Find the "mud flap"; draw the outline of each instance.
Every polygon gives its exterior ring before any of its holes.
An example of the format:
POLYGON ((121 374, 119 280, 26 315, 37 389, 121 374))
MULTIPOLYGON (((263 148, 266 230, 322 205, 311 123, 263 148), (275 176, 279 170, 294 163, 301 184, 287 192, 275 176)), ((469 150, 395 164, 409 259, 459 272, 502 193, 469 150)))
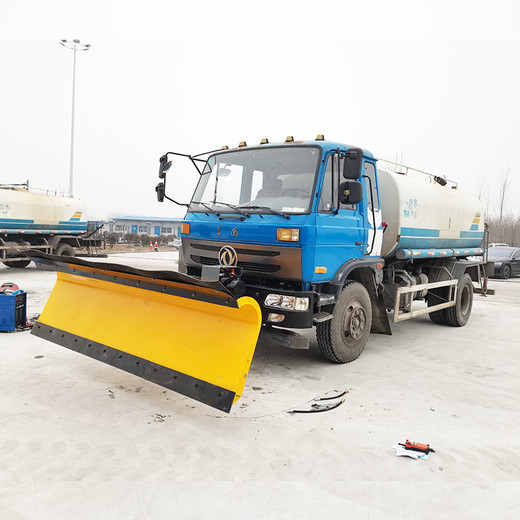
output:
POLYGON ((219 282, 205 282, 176 272, 164 271, 147 271, 114 264, 86 262, 76 258, 55 257, 40 253, 31 257, 37 263, 54 266, 57 270, 57 282, 39 319, 32 330, 33 334, 148 380, 225 412, 229 412, 233 403, 241 397, 261 327, 261 311, 255 300, 248 297, 237 299, 219 282))

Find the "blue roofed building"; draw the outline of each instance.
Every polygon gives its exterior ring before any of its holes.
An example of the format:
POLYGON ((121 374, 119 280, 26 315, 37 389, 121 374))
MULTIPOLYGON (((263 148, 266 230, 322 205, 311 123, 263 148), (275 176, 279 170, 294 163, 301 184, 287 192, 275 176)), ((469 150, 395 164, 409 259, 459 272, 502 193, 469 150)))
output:
POLYGON ((121 216, 123 217, 115 217, 111 219, 109 231, 124 234, 130 233, 135 234, 145 234, 154 236, 165 235, 172 235, 178 237, 180 234, 180 227, 182 219, 178 218, 176 219, 156 217, 121 216))

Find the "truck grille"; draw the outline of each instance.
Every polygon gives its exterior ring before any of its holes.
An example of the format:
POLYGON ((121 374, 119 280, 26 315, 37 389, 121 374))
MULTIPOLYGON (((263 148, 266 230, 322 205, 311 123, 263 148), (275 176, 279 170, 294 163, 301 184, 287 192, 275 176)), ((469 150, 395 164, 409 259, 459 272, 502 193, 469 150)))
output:
POLYGON ((299 247, 278 246, 209 241, 183 238, 182 247, 186 265, 195 267, 205 265, 218 265, 218 254, 223 245, 230 245, 236 250, 238 257, 238 267, 242 268, 245 275, 255 277, 269 277, 296 280, 301 280, 301 251, 299 247))
MULTIPOLYGON (((238 266, 245 270, 253 272, 264 273, 277 273, 280 269, 280 265, 264 264, 249 262, 238 261, 238 266)), ((191 255, 191 259, 196 263, 202 265, 218 265, 218 259, 209 257, 191 255)))

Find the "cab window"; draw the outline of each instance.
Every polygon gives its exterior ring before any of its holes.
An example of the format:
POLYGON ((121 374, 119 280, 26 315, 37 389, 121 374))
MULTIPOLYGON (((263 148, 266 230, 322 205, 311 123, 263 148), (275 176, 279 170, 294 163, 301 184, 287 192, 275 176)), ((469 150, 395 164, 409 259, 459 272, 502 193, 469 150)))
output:
POLYGON ((373 200, 374 210, 377 211, 379 210, 379 204, 378 197, 377 184, 375 172, 375 168, 374 164, 369 162, 365 162, 364 167, 365 175, 369 178, 366 181, 366 190, 369 195, 367 198, 367 202, 369 210, 372 210, 372 202, 373 200))
POLYGON ((337 154, 331 154, 328 158, 325 174, 323 180, 321 194, 317 212, 326 213, 331 213, 335 208, 343 209, 356 210, 356 204, 339 204, 338 199, 338 195, 339 185, 342 181, 343 163, 344 159, 340 159, 337 154))
POLYGON ((323 213, 330 213, 333 209, 333 192, 332 169, 332 160, 333 156, 329 156, 322 184, 321 193, 318 208, 318 212, 323 213))

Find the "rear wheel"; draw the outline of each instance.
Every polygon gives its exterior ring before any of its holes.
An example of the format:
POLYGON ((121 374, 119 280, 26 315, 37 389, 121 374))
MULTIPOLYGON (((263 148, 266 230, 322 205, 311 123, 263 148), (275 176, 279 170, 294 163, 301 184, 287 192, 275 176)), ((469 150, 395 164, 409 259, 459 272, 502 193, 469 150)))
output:
MULTIPOLYGON (((439 304, 444 303, 448 301, 449 289, 445 287, 442 287, 429 290, 427 295, 426 300, 428 307, 432 307, 439 304)), ((439 324, 447 324, 446 309, 442 309, 440 310, 429 313, 430 320, 434 323, 439 324)))
POLYGON ((13 268, 24 268, 30 264, 31 260, 19 260, 15 261, 6 261, 2 262, 8 267, 13 268))
POLYGON ((456 300, 456 305, 448 308, 446 310, 447 323, 452 326, 461 327, 465 325, 469 319, 472 310, 473 296, 473 284, 470 275, 466 273, 462 277, 458 285, 456 300))
POLYGON ((344 288, 334 309, 332 319, 322 323, 317 324, 316 329, 317 342, 321 353, 328 360, 340 364, 355 360, 364 349, 370 333, 372 320, 372 308, 369 294, 362 284, 350 280, 344 288))
POLYGON ((501 277, 502 279, 506 279, 510 278, 511 274, 511 269, 510 265, 507 264, 503 266, 501 270, 501 277))
POLYGON ((61 256, 68 256, 73 257, 75 256, 75 252, 73 248, 73 247, 68 244, 63 244, 59 245, 56 251, 56 255, 61 256))

